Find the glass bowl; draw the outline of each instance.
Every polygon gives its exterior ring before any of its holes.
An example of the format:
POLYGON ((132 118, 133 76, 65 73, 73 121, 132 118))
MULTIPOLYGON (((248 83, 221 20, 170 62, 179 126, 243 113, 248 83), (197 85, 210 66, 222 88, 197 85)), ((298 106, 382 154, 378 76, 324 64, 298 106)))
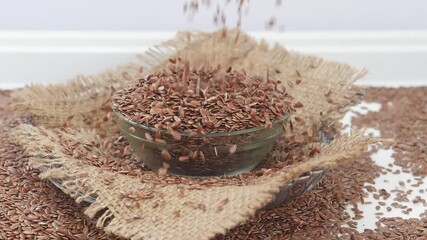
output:
POLYGON ((166 131, 161 131, 157 133, 157 139, 155 128, 136 123, 120 113, 117 109, 112 109, 119 120, 118 123, 120 130, 129 143, 136 155, 141 158, 146 166, 153 171, 157 171, 163 167, 168 166, 167 170, 168 174, 181 176, 194 177, 199 177, 218 176, 225 175, 232 176, 251 171, 265 161, 269 152, 270 152, 280 136, 284 133, 283 125, 287 120, 290 114, 287 114, 273 123, 271 128, 259 127, 236 131, 216 133, 199 134, 194 136, 184 132, 180 133, 181 140, 177 141, 166 131))
MULTIPOLYGON (((315 170, 302 174, 300 177, 291 182, 285 184, 281 186, 280 190, 267 205, 260 209, 260 211, 264 211, 272 209, 296 199, 305 193, 308 192, 319 184, 329 171, 328 169, 315 169, 315 170)), ((98 196, 95 194, 91 194, 88 196, 85 191, 69 191, 66 193, 73 197, 76 199, 84 196, 83 201, 89 203, 95 202, 98 196)), ((70 178, 65 178, 61 179, 55 178, 50 178, 50 180, 56 187, 65 192, 65 190, 62 184, 65 181, 70 180, 70 178)), ((39 169, 42 173, 48 169, 44 167, 39 169)))

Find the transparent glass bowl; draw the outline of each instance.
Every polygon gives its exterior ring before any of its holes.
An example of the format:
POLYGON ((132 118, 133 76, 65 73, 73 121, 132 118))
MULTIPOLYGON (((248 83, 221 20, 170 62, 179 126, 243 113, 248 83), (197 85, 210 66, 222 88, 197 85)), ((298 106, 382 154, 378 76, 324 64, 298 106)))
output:
POLYGON ((271 151, 277 140, 284 132, 282 123, 286 123, 289 115, 285 115, 280 119, 274 122, 272 128, 259 127, 236 131, 228 132, 200 134, 195 136, 190 137, 187 133, 180 133, 181 137, 181 141, 175 141, 173 137, 165 131, 160 131, 160 141, 155 141, 156 130, 151 127, 136 123, 123 115, 116 109, 113 110, 117 118, 121 119, 118 124, 120 130, 131 146, 135 154, 141 158, 146 166, 153 171, 157 171, 164 166, 164 162, 169 166, 167 170, 168 174, 174 175, 194 177, 202 177, 226 175, 232 176, 251 171, 265 161, 268 153, 271 151), (147 138, 148 133, 151 137, 147 138))

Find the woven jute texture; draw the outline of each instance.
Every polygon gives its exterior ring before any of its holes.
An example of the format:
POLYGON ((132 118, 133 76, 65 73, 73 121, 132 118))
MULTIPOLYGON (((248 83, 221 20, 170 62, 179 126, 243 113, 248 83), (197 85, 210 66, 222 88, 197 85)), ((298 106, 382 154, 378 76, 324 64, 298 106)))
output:
POLYGON ((96 123, 87 118, 100 118, 102 114, 102 109, 107 109, 111 104, 109 100, 116 89, 119 89, 125 86, 133 80, 137 79, 143 76, 143 67, 134 63, 129 63, 118 67, 115 70, 109 69, 97 75, 91 76, 83 76, 79 75, 63 84, 54 84, 46 86, 41 84, 36 84, 11 94, 14 99, 14 104, 17 109, 31 113, 34 124, 41 126, 52 127, 60 127, 66 124, 75 127, 95 127, 87 122, 96 123))
MULTIPOLYGON (((248 74, 268 75, 269 78, 280 79, 295 99, 303 103, 305 107, 295 115, 304 120, 304 124, 297 125, 295 130, 303 131, 307 126, 317 130, 323 120, 333 121, 339 119, 347 109, 358 100, 359 90, 352 83, 365 74, 365 70, 358 71, 347 65, 287 51, 278 45, 270 47, 264 42, 258 42, 241 32, 229 29, 225 37, 222 31, 211 33, 190 32, 180 33, 173 39, 151 49, 141 56, 142 63, 122 65, 115 71, 110 70, 97 76, 78 77, 65 84, 49 86, 33 86, 17 92, 14 96, 17 108, 31 113, 35 120, 34 125, 20 125, 11 136, 23 146, 30 160, 29 166, 43 170, 39 178, 46 179, 61 179, 64 191, 79 202, 91 195, 97 195, 96 200, 84 211, 88 217, 97 219, 97 226, 108 232, 128 239, 209 239, 218 234, 224 234, 229 229, 243 223, 269 202, 285 183, 289 183, 305 172, 318 168, 331 168, 344 161, 354 159, 365 151, 374 140, 363 136, 360 131, 356 131, 351 135, 338 137, 331 144, 322 146, 321 153, 299 164, 285 167, 274 173, 261 176, 255 180, 242 185, 237 185, 233 183, 196 189, 185 188, 185 184, 154 185, 138 178, 86 164, 83 160, 86 156, 74 157, 67 152, 70 146, 64 143, 90 144, 91 148, 88 154, 97 154, 100 160, 105 156, 111 156, 111 152, 102 147, 101 138, 108 138, 105 133, 114 131, 113 126, 97 127, 108 109, 109 99, 115 90, 143 76, 143 68, 145 73, 155 71, 165 65, 169 58, 180 57, 189 60, 192 65, 199 66, 205 64, 231 66, 235 69, 244 69, 248 74), (153 191, 151 198, 138 200, 138 204, 129 204, 127 199, 122 197, 124 191, 137 194, 148 189, 153 191)), ((148 171, 143 174, 152 175, 156 173, 148 171)))

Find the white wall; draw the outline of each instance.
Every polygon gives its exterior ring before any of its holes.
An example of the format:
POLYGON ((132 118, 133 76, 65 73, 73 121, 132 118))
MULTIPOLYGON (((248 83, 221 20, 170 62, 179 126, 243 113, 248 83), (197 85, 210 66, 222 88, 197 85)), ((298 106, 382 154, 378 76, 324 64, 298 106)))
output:
MULTIPOLYGON (((196 29, 213 30, 212 17, 214 6, 210 9, 199 12, 193 23, 188 22, 182 12, 183 0, 35 0, 0 0, 0 30, 131 30, 154 31, 172 31, 192 28, 196 29)), ((340 30, 369 29, 427 29, 427 0, 284 0, 280 8, 275 8, 275 0, 251 0, 249 15, 244 19, 243 26, 245 30, 263 30, 266 22, 273 15, 277 16, 279 25, 284 25, 285 30, 340 30)), ((230 6, 230 14, 234 12, 235 6, 230 6)), ((222 4, 226 0, 211 0, 222 4)), ((236 0, 231 0, 233 5, 236 0)))
MULTIPOLYGON (((96 74, 107 68, 112 68, 130 61, 139 62, 135 55, 142 52, 155 44, 171 38, 175 32, 123 32, 63 31, 45 32, 33 31, 15 32, 11 31, 5 32, 0 31, 0 89, 22 87, 27 84, 34 83, 57 83, 73 77, 79 74, 88 75, 96 74)), ((348 63, 359 69, 365 67, 369 69, 369 73, 360 83, 365 85, 396 86, 427 86, 427 69, 424 65, 427 61, 427 31, 321 31, 317 32, 307 31, 287 31, 283 33, 261 32, 248 32, 257 39, 263 38, 271 43, 276 42, 285 45, 288 49, 319 56, 328 59, 348 63)))

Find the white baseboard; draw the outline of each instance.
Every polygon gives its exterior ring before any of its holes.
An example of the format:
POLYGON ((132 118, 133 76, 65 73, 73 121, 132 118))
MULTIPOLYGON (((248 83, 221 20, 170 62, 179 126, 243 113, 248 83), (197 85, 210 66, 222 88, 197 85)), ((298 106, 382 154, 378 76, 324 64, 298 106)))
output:
MULTIPOLYGON (((107 68, 113 68, 117 65, 136 60, 135 55, 141 53, 151 46, 174 36, 174 32, 67 32, 55 31, 51 32, 29 31, 0 31, 0 88, 13 88, 36 82, 45 83, 51 83, 60 82, 73 77, 78 74, 95 74, 107 68)), ((333 31, 329 32, 286 32, 282 33, 264 32, 250 32, 255 38, 263 38, 272 43, 277 42, 292 50, 318 55, 327 59, 345 62, 359 68, 366 67, 370 72, 368 76, 361 80, 359 84, 379 86, 427 86, 427 31, 333 31)))

